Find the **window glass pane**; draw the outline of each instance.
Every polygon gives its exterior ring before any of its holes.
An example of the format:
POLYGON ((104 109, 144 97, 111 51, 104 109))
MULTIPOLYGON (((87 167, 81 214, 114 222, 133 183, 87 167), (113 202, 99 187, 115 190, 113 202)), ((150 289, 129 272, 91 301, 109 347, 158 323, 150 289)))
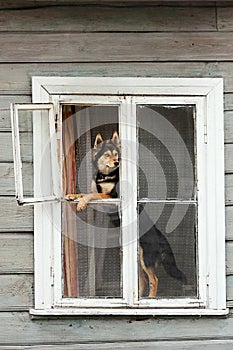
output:
MULTIPOLYGON (((94 203, 90 202, 83 211, 77 212, 77 203, 71 202, 63 202, 62 209, 63 285, 63 297, 105 298, 122 297, 121 257, 120 216, 117 202, 109 204, 95 201, 94 203)), ((113 149, 103 142, 111 139, 114 132, 118 131, 118 106, 103 106, 73 105, 71 106, 63 106, 62 140, 63 144, 63 189, 64 195, 71 194, 104 193, 107 187, 116 189, 115 197, 119 197, 119 184, 113 179, 118 168, 109 163, 106 165, 102 145, 107 145, 106 151, 110 153, 109 160, 111 158, 113 149), (98 147, 92 151, 98 134, 98 147), (98 176, 98 185, 95 184, 98 176)))
POLYGON ((50 136, 49 111, 47 110, 20 110, 18 112, 19 133, 19 137, 22 165, 22 171, 23 193, 24 198, 36 197, 40 198, 53 196, 53 182, 52 177, 51 154, 51 137, 55 137, 56 135, 50 136))
POLYGON ((139 199, 145 198, 166 199, 191 199, 195 198, 195 153, 194 130, 194 125, 195 107, 186 105, 182 106, 142 105, 137 105, 137 117, 139 140, 139 199))
POLYGON ((147 298, 150 292, 148 275, 151 278, 152 284, 156 285, 155 276, 158 278, 158 288, 156 296, 158 298, 197 297, 197 282, 196 273, 197 269, 196 254, 196 204, 186 204, 144 203, 138 205, 139 217, 139 230, 140 234, 139 245, 140 254, 139 265, 141 288, 141 297, 147 298), (179 223, 177 227, 170 231, 172 223, 169 224, 169 231, 168 228, 168 223, 171 218, 172 210, 173 212, 176 206, 176 213, 179 223))

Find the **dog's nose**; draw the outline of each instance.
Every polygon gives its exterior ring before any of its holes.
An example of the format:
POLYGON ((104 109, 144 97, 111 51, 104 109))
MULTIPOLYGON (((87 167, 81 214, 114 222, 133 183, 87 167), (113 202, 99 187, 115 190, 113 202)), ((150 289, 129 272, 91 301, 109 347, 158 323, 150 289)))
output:
POLYGON ((119 162, 114 162, 114 165, 117 166, 119 165, 119 162))

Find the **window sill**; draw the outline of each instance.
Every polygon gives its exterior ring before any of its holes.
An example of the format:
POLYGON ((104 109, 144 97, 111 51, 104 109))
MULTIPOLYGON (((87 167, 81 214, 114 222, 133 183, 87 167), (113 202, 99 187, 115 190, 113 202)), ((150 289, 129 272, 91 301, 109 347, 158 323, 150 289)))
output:
POLYGON ((169 309, 134 309, 112 308, 74 308, 57 308, 53 309, 43 309, 45 310, 37 309, 30 309, 30 314, 33 316, 104 316, 104 315, 108 316, 112 315, 121 316, 224 316, 228 314, 229 310, 228 308, 220 310, 210 309, 195 309, 191 308, 169 309))

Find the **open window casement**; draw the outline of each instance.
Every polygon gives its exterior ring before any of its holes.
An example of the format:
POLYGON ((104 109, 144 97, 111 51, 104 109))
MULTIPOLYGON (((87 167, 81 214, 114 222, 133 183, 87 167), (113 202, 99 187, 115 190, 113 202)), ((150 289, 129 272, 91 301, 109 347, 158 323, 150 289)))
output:
POLYGON ((53 314, 58 315, 97 315, 101 314, 122 315, 220 315, 226 313, 224 199, 223 103, 223 92, 222 79, 86 78, 33 77, 33 100, 36 104, 31 113, 31 124, 24 125, 28 107, 17 105, 13 121, 17 193, 21 203, 42 203, 34 206, 35 224, 35 307, 30 313, 37 315, 53 314), (77 202, 63 200, 67 193, 90 193, 93 174, 92 151, 96 135, 100 134, 107 141, 117 130, 121 140, 121 159, 118 197, 90 202, 85 211, 78 213, 76 209, 77 202), (149 284, 144 275, 145 286, 141 289, 141 250, 144 234, 154 225, 160 230, 170 245, 178 267, 186 277, 186 284, 170 276, 174 273, 167 266, 156 269, 159 282, 156 297, 149 297, 149 284), (25 181, 24 162, 34 163, 34 188, 25 181), (57 119, 56 130, 52 105, 57 109, 57 119), (22 115, 22 128, 18 123, 22 115), (31 147, 26 146, 26 136, 31 147), (26 155, 30 147, 31 153, 26 155))
POLYGON ((49 103, 45 104, 11 104, 11 111, 12 130, 13 148, 13 152, 15 172, 16 196, 18 204, 22 205, 46 202, 51 202, 59 199, 59 180, 58 162, 56 141, 54 105, 49 103))

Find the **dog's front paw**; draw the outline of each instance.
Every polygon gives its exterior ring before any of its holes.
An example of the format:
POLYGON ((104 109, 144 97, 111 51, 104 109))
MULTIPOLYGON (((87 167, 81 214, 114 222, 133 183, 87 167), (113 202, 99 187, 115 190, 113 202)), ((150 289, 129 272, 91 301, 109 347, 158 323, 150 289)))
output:
POLYGON ((78 204, 77 205, 77 211, 79 212, 85 209, 86 208, 88 203, 87 202, 84 198, 81 198, 78 204))
POLYGON ((74 200, 80 198, 81 198, 85 195, 83 194, 67 194, 65 197, 65 199, 69 201, 74 200))

